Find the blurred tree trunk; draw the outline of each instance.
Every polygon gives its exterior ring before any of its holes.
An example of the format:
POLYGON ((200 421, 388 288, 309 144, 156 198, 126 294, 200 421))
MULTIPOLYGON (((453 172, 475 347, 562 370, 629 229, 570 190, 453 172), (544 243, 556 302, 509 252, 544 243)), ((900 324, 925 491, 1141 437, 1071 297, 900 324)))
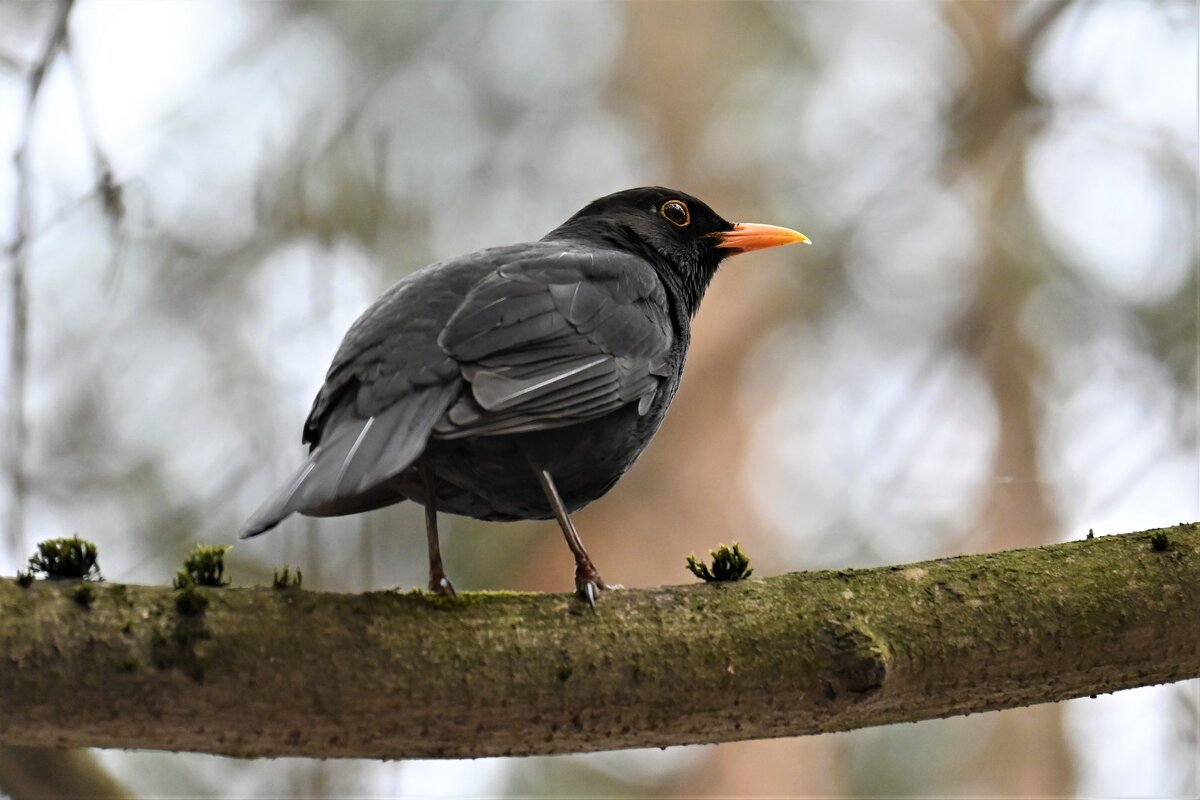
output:
POLYGON ((91 753, 83 750, 67 750, 50 747, 0 747, 0 792, 15 800, 60 800, 64 798, 89 798, 95 800, 116 800, 135 797, 132 793, 105 770, 91 753))
MULTIPOLYGON (((597 563, 621 563, 619 580, 639 585, 671 584, 682 575, 681 553, 703 550, 736 537, 752 552, 767 554, 779 544, 746 522, 756 517, 740 484, 744 473, 751 420, 737 410, 739 375, 757 342, 790 312, 777 290, 775 270, 734 263, 717 275, 697 318, 684 382, 660 434, 613 495, 627 500, 596 505, 578 516, 585 536, 593 530, 597 563), (621 554, 638 552, 636 560, 621 554)), ((734 75, 714 68, 713 52, 748 61, 750 49, 775 40, 758 27, 772 18, 754 3, 723 3, 707 6, 708 13, 696 14, 690 2, 672 1, 626 5, 628 35, 613 93, 637 117, 649 118, 670 168, 664 182, 709 199, 719 208, 751 208, 759 199, 752 179, 730 185, 715 180, 705 147, 707 128, 734 75)), ((840 779, 833 771, 813 770, 810 765, 835 761, 835 743, 823 737, 726 746, 715 749, 679 787, 681 796, 817 796, 837 792, 840 779)))
MULTIPOLYGON (((992 391, 999 422, 998 447, 993 469, 993 489, 979 524, 985 550, 1024 547, 1053 541, 1058 522, 1045 496, 1038 463, 1038 425, 1032 388, 1039 372, 1035 354, 1020 333, 1018 316, 1038 278, 1012 256, 1014 249, 1005 245, 1014 237, 1027 236, 1023 157, 1031 137, 1037 130, 1041 109, 1028 84, 1031 56, 1040 38, 1068 3, 1061 2, 1036 4, 1023 32, 1017 25, 1017 3, 968 1, 951 3, 946 16, 955 27, 973 68, 956 103, 959 112, 950 131, 957 144, 957 165, 979 185, 982 196, 976 205, 982 250, 980 285, 973 310, 969 311, 965 347, 980 365, 992 391)), ((1075 782, 1071 751, 1064 737, 1061 706, 1045 704, 1001 717, 994 733, 998 746, 987 750, 987 761, 979 769, 994 794, 1006 796, 1070 796, 1075 782)))

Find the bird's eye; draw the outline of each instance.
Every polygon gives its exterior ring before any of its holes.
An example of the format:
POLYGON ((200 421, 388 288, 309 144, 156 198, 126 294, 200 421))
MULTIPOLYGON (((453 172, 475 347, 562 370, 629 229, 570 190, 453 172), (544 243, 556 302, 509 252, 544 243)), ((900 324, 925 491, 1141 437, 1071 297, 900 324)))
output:
POLYGON ((690 222, 690 214, 688 208, 682 201, 676 200, 671 200, 664 203, 659 210, 660 215, 672 224, 678 227, 686 227, 690 222))

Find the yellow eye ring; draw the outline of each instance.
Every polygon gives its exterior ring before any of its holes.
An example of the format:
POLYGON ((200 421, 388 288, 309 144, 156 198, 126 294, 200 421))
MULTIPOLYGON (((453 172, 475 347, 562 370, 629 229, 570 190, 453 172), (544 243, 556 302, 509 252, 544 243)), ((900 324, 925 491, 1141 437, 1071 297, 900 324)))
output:
POLYGON ((663 203, 659 210, 660 215, 674 226, 682 228, 690 224, 690 213, 685 203, 679 200, 670 200, 663 203))

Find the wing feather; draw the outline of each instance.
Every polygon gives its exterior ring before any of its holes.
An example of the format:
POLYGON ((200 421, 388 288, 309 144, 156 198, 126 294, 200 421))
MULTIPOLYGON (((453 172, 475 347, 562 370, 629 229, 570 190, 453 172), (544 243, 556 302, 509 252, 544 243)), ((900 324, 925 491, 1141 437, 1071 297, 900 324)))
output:
POLYGON ((435 437, 450 438, 546 430, 597 418, 633 401, 645 414, 663 376, 662 369, 673 343, 664 290, 652 267, 638 257, 613 251, 567 250, 507 264, 475 286, 439 336, 440 346, 461 364, 461 371, 471 390, 462 394, 434 430, 435 437))

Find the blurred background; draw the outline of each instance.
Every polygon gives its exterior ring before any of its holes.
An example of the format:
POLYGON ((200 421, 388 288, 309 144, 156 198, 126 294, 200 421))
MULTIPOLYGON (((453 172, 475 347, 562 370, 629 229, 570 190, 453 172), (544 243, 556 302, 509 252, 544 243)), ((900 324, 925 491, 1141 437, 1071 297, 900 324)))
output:
MULTIPOLYGON (((300 426, 343 331, 377 294, 415 267, 480 247, 538 238, 594 197, 631 186, 663 183, 700 196, 728 218, 797 227, 815 244, 734 260, 718 276, 698 317, 686 379, 660 436, 616 490, 576 518, 603 575, 632 587, 689 581, 684 556, 740 539, 762 577, 794 570, 893 563, 1121 532, 1197 519, 1197 5, 1192 2, 396 2, 92 2, 0 4, 0 235, 4 244, 0 386, 5 426, 0 573, 12 575, 40 539, 77 533, 98 543, 106 579, 163 584, 195 542, 231 542, 240 523, 301 459, 300 426)), ((1200 687, 1196 681, 1041 707, 817 737, 580 756, 462 762, 240 761, 197 755, 97 752, 96 764, 138 796, 971 796, 1196 797, 1200 687)), ((342 520, 294 520, 230 553, 234 581, 261 584, 283 563, 302 567, 305 588, 347 591, 424 585, 425 548, 420 508, 400 507, 342 520)), ((569 591, 573 564, 553 523, 493 524, 444 517, 443 552, 456 587, 569 591)))

